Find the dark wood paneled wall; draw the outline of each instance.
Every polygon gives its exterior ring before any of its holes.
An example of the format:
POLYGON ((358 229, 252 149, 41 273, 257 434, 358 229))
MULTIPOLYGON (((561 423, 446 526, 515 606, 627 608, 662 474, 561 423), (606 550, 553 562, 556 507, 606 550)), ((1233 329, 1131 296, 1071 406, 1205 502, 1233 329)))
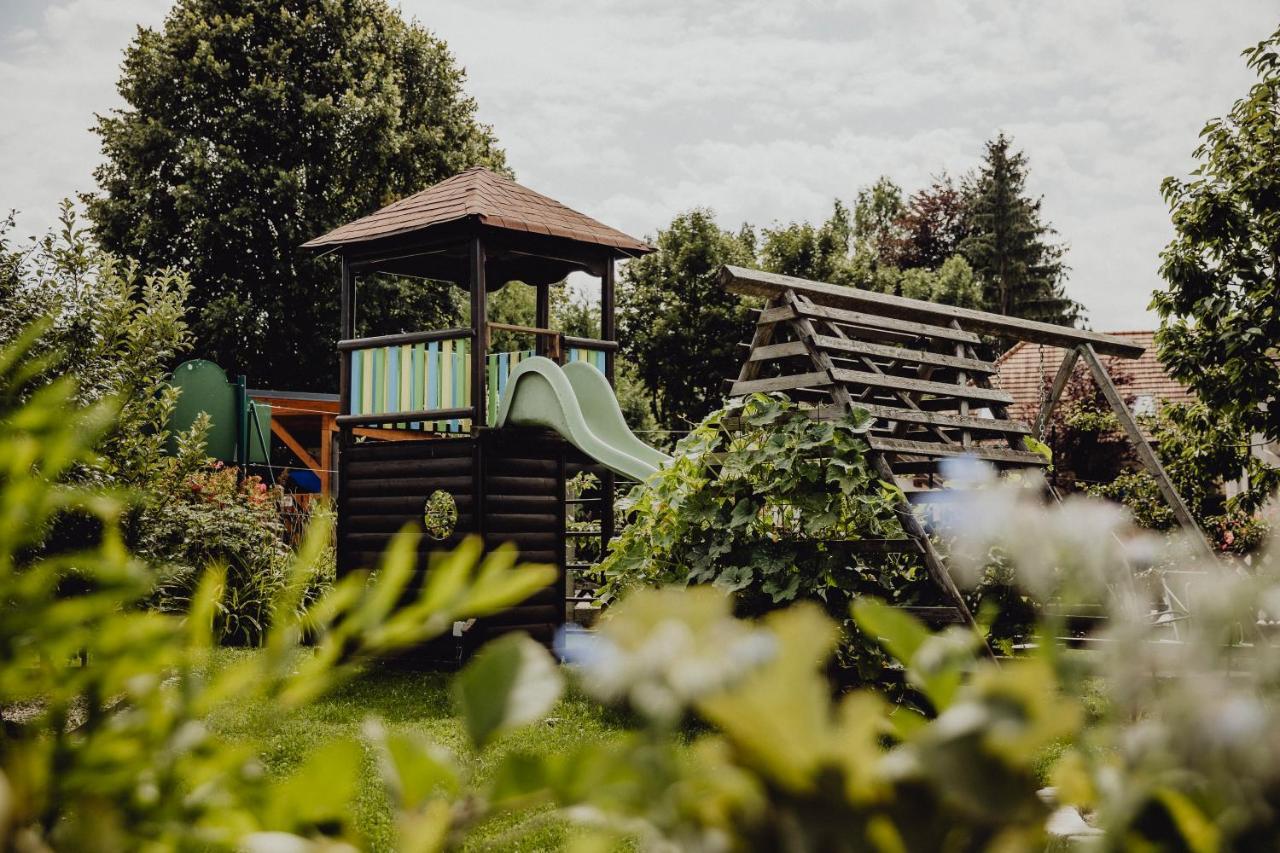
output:
POLYGON ((469 533, 481 533, 488 549, 509 541, 516 544, 522 561, 554 564, 560 569, 557 582, 515 607, 477 622, 459 642, 447 637, 424 648, 418 657, 423 665, 445 665, 504 632, 521 629, 549 647, 565 618, 565 462, 569 446, 555 435, 539 430, 484 430, 476 437, 350 445, 341 462, 342 497, 340 503, 338 572, 374 567, 394 533, 408 523, 422 528, 425 499, 438 489, 449 493, 458 505, 458 522, 453 535, 440 542, 424 535, 419 544, 419 574, 426 574, 431 552, 452 549, 469 533))

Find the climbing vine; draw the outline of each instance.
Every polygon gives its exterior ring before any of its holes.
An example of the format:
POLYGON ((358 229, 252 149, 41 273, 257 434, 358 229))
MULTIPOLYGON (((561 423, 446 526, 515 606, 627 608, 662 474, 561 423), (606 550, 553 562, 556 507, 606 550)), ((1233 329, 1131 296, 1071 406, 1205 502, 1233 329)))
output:
POLYGON ((922 566, 902 555, 862 555, 856 540, 903 537, 894 509, 898 487, 880 480, 870 462, 865 436, 872 418, 860 409, 838 420, 816 420, 784 396, 758 394, 734 401, 705 418, 677 447, 674 461, 635 489, 622 504, 630 522, 601 566, 603 596, 611 599, 634 587, 711 584, 734 594, 740 613, 757 614, 802 598, 816 600, 854 631, 846 617, 851 599, 863 593, 900 603, 914 603, 930 592, 922 566))

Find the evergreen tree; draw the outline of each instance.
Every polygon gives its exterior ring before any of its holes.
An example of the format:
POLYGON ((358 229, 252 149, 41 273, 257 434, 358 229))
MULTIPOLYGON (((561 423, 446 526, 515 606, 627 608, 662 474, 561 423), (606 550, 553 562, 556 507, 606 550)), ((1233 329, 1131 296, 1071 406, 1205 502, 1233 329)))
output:
POLYGON ((1002 133, 987 143, 984 161, 976 176, 965 183, 967 235, 959 246, 982 285, 984 309, 1001 314, 1072 326, 1081 318, 1081 305, 1066 297, 1063 287, 1065 246, 1051 241, 1056 232, 1041 219, 1041 199, 1026 195, 1028 168, 1025 153, 1012 150, 1012 141, 1002 133))
MULTIPOLYGON (((145 268, 178 267, 191 273, 196 353, 249 376, 254 383, 296 389, 325 388, 335 383, 338 294, 336 266, 297 248, 308 239, 478 163, 503 168, 504 160, 489 128, 475 120, 476 103, 463 92, 464 75, 441 40, 404 19, 383 0, 316 3, 309 0, 178 0, 160 30, 141 28, 127 50, 118 87, 127 107, 97 119, 105 161, 95 173, 102 192, 85 198, 99 240, 107 250, 138 259, 145 268)), ((410 328, 434 325, 452 312, 454 296, 447 287, 391 282, 388 288, 362 291, 362 315, 410 328)))

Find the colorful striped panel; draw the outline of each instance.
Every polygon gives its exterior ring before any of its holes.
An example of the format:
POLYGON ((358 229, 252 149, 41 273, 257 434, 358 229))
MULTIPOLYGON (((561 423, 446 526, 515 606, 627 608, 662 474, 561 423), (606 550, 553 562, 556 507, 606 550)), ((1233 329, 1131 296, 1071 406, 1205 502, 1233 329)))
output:
MULTIPOLYGON (((470 407, 473 393, 470 371, 470 349, 466 341, 459 340, 356 350, 350 353, 352 374, 350 413, 360 414, 470 407)), ((470 418, 442 421, 384 425, 460 432, 470 418)))
POLYGON ((569 349, 567 361, 585 361, 592 364, 604 374, 606 371, 606 355, 604 351, 575 347, 569 349))

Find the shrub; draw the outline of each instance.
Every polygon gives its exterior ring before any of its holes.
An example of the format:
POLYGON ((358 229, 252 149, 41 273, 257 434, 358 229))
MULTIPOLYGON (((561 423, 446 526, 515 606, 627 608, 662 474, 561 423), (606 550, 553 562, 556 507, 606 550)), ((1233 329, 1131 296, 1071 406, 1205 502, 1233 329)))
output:
POLYGON ((641 586, 710 584, 734 595, 741 614, 760 614, 798 600, 814 600, 844 623, 850 639, 842 648, 843 663, 857 668, 865 679, 878 676, 884 660, 876 644, 862 641, 847 615, 852 599, 868 594, 898 603, 941 603, 921 565, 903 555, 863 556, 845 542, 868 538, 899 538, 904 535, 893 510, 900 493, 895 485, 881 481, 871 466, 863 437, 871 418, 861 409, 839 420, 814 420, 784 396, 757 394, 734 401, 706 418, 678 444, 674 461, 631 492, 622 507, 631 520, 599 568, 606 600, 641 586))
MULTIPOLYGON (((458 620, 491 614, 526 598, 555 578, 550 567, 513 567, 514 553, 506 550, 480 560, 481 544, 473 538, 443 560, 418 592, 406 595, 416 563, 416 534, 408 528, 396 536, 374 582, 349 574, 302 618, 297 609, 309 577, 327 546, 328 530, 311 529, 271 604, 273 615, 263 651, 209 678, 208 653, 222 573, 215 564, 200 576, 185 619, 138 607, 153 591, 153 572, 125 547, 120 524, 127 505, 120 494, 75 482, 70 473, 95 463, 93 447, 111 430, 120 405, 110 397, 88 406, 79 405, 73 379, 31 374, 31 350, 45 329, 37 328, 0 352, 0 756, 0 850, 196 850, 347 849, 362 843, 350 820, 363 745, 353 740, 331 742, 310 756, 298 771, 282 779, 265 779, 260 760, 242 745, 219 741, 203 722, 218 704, 269 700, 284 714, 348 680, 364 662, 437 636, 458 620), (76 551, 51 555, 41 550, 44 526, 70 508, 96 519, 99 535, 76 551), (299 653, 304 631, 317 637, 314 653, 299 653), (34 377, 38 390, 18 393, 34 377)), ((403 845, 421 844, 405 803, 435 786, 423 783, 438 764, 426 747, 411 739, 371 734, 372 746, 387 755, 387 774, 401 782, 393 800, 405 815, 403 845)), ((519 711, 489 710, 486 733, 542 712, 548 692, 529 689, 519 711)), ((534 655, 543 651, 520 645, 526 673, 534 655)))
MULTIPOLYGON (((185 276, 171 270, 146 275, 136 266, 97 249, 80 228, 70 203, 63 203, 60 228, 20 251, 8 244, 9 225, 0 228, 0 346, 17 339, 35 318, 48 318, 38 326, 38 342, 20 357, 32 379, 14 392, 23 400, 59 376, 73 376, 75 403, 87 405, 109 399, 117 406, 117 418, 95 441, 95 453, 63 476, 69 482, 130 490, 138 498, 121 519, 126 542, 165 580, 152 602, 169 611, 187 606, 205 569, 214 563, 226 568, 225 592, 219 604, 219 633, 226 642, 257 645, 263 638, 270 602, 283 583, 289 555, 276 502, 277 493, 252 477, 241 486, 236 469, 216 467, 204 452, 206 424, 180 437, 176 455, 167 454, 168 424, 179 394, 168 382, 175 360, 192 345, 185 318, 189 285, 185 276), (58 353, 57 371, 39 371, 43 361, 35 353, 58 353)), ((68 513, 51 520, 42 547, 54 551, 77 547, 97 530, 79 514, 68 513)), ((314 580, 319 589, 333 572, 325 565, 314 580)))

